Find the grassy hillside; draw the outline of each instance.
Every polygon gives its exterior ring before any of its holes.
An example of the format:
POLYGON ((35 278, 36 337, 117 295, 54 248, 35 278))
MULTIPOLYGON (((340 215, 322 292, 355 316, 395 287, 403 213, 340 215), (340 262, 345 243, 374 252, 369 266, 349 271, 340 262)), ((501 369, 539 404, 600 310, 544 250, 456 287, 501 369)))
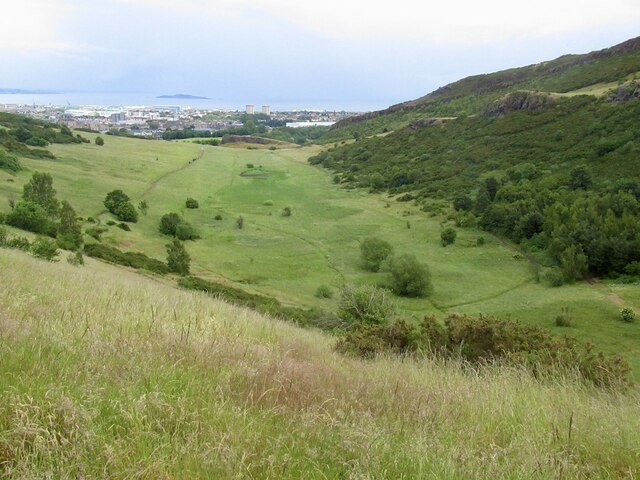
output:
POLYGON ((90 260, 85 268, 42 262, 17 252, 2 250, 0 256, 0 407, 0 473, 3 478, 419 478, 634 478, 640 474, 640 461, 637 450, 640 413, 637 390, 618 395, 594 390, 570 379, 540 382, 520 370, 494 366, 474 371, 455 362, 384 359, 362 362, 333 354, 329 337, 287 325, 197 294, 180 291, 131 273, 90 260))
MULTIPOLYGON (((366 273, 360 266, 359 241, 375 235, 392 243, 397 253, 413 253, 431 269, 435 291, 430 298, 396 298, 403 315, 418 320, 427 313, 442 318, 451 313, 487 314, 511 318, 548 328, 560 335, 568 334, 594 343, 607 352, 624 354, 636 369, 640 364, 640 332, 635 324, 624 324, 617 319, 621 303, 639 309, 640 299, 632 293, 638 287, 607 282, 593 286, 581 283, 554 289, 536 281, 536 269, 507 242, 473 228, 460 229, 456 243, 444 249, 439 241, 442 226, 453 223, 447 219, 448 209, 439 204, 429 204, 443 212, 423 212, 420 207, 335 184, 326 170, 308 165, 307 157, 319 151, 318 147, 272 151, 205 147, 188 143, 154 142, 108 136, 103 148, 92 144, 50 146, 57 160, 20 159, 26 169, 15 175, 0 173, 0 210, 8 211, 7 199, 17 199, 33 171, 51 172, 59 198, 69 200, 82 218, 95 217, 106 230, 102 243, 128 251, 142 252, 164 261, 169 237, 157 231, 161 215, 177 211, 197 228, 202 238, 185 244, 193 259, 192 272, 202 278, 258 294, 273 296, 284 304, 335 312, 340 288, 344 283, 376 284, 385 280, 385 273, 366 273), (144 198, 151 207, 128 232, 105 223, 114 218, 106 212, 102 203, 107 191, 122 188, 136 203, 144 198), (571 309, 575 322, 574 328, 555 327, 554 320, 565 307, 571 309), (269 173, 267 177, 243 176, 249 162, 269 173), (320 299, 314 295, 321 284, 333 289, 333 299, 320 299), (185 208, 186 197, 198 199, 200 208, 194 210, 185 208), (244 229, 236 228, 237 216, 244 216, 244 229), (281 216, 285 206, 292 207, 292 217, 281 216), (486 238, 483 246, 477 246, 478 235, 486 238)), ((85 230, 97 224, 84 222, 85 230)), ((85 235, 85 242, 95 241, 85 235)))
POLYGON ((598 95, 609 89, 597 88, 608 84, 614 86, 619 82, 635 78, 640 71, 640 37, 626 41, 613 47, 581 55, 566 55, 554 60, 528 66, 487 74, 471 76, 442 87, 421 98, 389 107, 388 109, 346 119, 335 125, 325 140, 328 142, 352 137, 356 133, 360 135, 369 135, 401 128, 416 120, 434 117, 455 117, 461 115, 470 115, 482 112, 488 104, 510 92, 521 90, 550 92, 568 94, 576 92, 598 95))

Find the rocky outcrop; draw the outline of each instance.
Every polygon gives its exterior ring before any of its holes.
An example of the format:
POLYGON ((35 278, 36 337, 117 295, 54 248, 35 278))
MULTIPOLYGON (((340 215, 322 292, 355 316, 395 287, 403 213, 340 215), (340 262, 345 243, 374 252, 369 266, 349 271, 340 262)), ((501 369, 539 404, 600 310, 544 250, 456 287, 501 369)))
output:
POLYGON ((619 102, 626 102, 632 100, 640 99, 640 83, 636 81, 632 81, 621 85, 616 88, 609 93, 608 98, 610 101, 619 102))
POLYGON ((555 103, 553 99, 549 95, 530 92, 520 91, 511 93, 496 101, 488 105, 483 113, 485 116, 492 117, 500 116, 513 111, 520 111, 525 110, 531 112, 540 111, 550 107, 555 103))

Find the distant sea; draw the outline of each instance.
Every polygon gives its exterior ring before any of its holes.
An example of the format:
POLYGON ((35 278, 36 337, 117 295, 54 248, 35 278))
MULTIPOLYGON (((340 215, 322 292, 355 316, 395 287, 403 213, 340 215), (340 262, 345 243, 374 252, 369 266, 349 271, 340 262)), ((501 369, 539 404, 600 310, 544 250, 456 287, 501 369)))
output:
POLYGON ((158 95, 172 94, 166 92, 156 94, 134 93, 66 93, 0 94, 0 104, 80 106, 81 105, 112 106, 131 106, 178 105, 184 108, 218 109, 236 111, 244 110, 246 104, 254 104, 256 112, 261 112, 261 105, 270 105, 272 111, 284 111, 317 110, 363 112, 383 109, 396 102, 392 100, 386 101, 354 101, 332 100, 304 100, 250 99, 242 100, 214 99, 191 99, 157 98, 158 95))

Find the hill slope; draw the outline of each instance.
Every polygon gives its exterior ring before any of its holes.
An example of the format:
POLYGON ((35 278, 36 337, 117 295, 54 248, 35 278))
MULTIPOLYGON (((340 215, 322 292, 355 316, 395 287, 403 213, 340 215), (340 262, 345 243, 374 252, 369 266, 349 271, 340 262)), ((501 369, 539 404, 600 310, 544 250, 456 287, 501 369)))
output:
POLYGON ((594 85, 615 83, 633 78, 640 70, 640 36, 612 47, 582 55, 566 55, 551 61, 489 74, 471 76, 440 88, 420 98, 392 106, 387 109, 345 119, 333 126, 327 141, 351 137, 355 131, 366 136, 402 127, 415 120, 433 117, 454 117, 462 114, 469 115, 482 112, 487 105, 508 93, 520 90, 566 93, 579 90, 594 85))
POLYGON ((386 359, 364 362, 338 356, 331 351, 329 337, 287 325, 197 294, 180 291, 145 278, 92 261, 82 268, 38 261, 17 252, 2 250, 0 256, 0 400, 0 473, 3 478, 241 478, 552 478, 556 477, 633 478, 640 474, 637 452, 640 412, 638 393, 612 394, 597 392, 569 379, 543 383, 520 371, 493 366, 478 372, 450 363, 386 359))

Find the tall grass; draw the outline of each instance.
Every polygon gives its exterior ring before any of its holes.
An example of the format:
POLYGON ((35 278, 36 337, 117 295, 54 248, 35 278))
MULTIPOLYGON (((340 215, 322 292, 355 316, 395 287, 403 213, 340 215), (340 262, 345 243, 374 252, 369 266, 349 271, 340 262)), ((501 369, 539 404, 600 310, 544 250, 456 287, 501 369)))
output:
POLYGON ((536 380, 523 371, 497 366, 475 371, 455 362, 385 358, 367 362, 341 357, 331 351, 332 339, 318 332, 303 330, 192 292, 183 292, 129 272, 97 265, 90 258, 85 268, 41 262, 18 252, 2 250, 0 258, 0 478, 344 478, 636 478, 640 472, 640 396, 637 391, 619 395, 595 390, 572 380, 536 380))

